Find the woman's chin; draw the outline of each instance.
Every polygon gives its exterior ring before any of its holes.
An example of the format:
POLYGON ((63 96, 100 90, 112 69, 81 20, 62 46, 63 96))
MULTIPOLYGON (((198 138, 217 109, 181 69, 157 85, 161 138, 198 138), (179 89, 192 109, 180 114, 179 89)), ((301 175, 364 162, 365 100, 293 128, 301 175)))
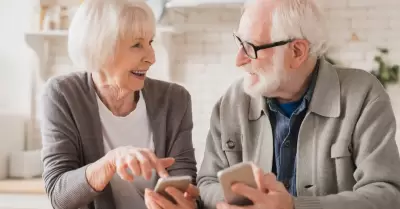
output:
POLYGON ((144 85, 144 81, 137 81, 133 82, 130 82, 130 83, 128 87, 130 90, 134 91, 138 91, 143 89, 144 85))

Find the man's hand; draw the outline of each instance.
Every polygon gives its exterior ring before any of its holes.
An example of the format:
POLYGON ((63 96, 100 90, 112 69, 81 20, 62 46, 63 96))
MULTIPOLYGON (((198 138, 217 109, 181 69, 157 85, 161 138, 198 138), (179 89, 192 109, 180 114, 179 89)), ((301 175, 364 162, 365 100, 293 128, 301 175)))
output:
POLYGON ((175 188, 171 187, 166 188, 166 192, 172 196, 178 204, 175 204, 171 202, 159 194, 155 192, 148 189, 146 189, 145 194, 145 200, 146 206, 150 209, 195 209, 196 207, 196 199, 199 195, 199 191, 195 186, 191 185, 190 185, 186 191, 184 193, 180 191, 175 188))
POLYGON ((228 204, 224 202, 217 204, 217 209, 275 209, 294 209, 294 202, 292 196, 288 192, 282 183, 277 181, 275 175, 271 173, 266 174, 259 168, 253 165, 253 170, 256 181, 258 188, 256 189, 250 187, 246 185, 239 183, 232 185, 233 192, 246 197, 252 201, 253 205, 241 207, 228 204))

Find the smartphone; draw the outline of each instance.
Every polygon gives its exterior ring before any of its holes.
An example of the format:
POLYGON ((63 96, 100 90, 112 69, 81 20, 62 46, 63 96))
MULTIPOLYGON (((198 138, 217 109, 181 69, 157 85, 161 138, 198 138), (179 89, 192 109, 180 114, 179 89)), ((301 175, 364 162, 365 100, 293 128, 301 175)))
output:
POLYGON ((154 191, 160 194, 173 203, 176 204, 176 202, 174 198, 168 194, 165 190, 168 187, 173 187, 183 192, 185 192, 191 183, 192 181, 192 177, 190 176, 170 176, 172 177, 160 178, 157 183, 154 191))
POLYGON ((252 167, 252 163, 248 162, 243 162, 245 163, 240 163, 232 166, 226 169, 222 170, 217 173, 219 180, 223 190, 225 200, 228 204, 241 206, 252 205, 252 201, 245 197, 235 193, 231 190, 231 186, 236 183, 242 183, 253 188, 257 188, 257 186, 254 175, 252 167))

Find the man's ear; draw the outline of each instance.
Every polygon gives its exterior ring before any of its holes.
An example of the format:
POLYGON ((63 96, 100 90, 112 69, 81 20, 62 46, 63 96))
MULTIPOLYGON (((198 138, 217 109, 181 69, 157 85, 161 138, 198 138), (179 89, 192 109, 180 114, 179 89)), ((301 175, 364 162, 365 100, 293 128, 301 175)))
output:
POLYGON ((308 59, 309 53, 309 42, 305 40, 300 40, 295 40, 289 44, 292 51, 292 57, 291 68, 296 69, 308 59))

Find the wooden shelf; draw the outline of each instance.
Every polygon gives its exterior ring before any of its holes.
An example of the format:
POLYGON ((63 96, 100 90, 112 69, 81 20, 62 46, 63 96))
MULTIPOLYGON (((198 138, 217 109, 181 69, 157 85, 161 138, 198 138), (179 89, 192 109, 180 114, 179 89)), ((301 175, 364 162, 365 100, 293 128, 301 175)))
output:
POLYGON ((15 194, 13 193, 20 194, 45 194, 45 192, 44 183, 42 179, 26 179, 28 180, 22 179, 10 179, 8 180, 0 180, 0 193, 15 194))
POLYGON ((202 7, 214 7, 218 6, 231 7, 241 7, 247 1, 245 0, 171 0, 166 4, 166 8, 183 8, 202 7))
POLYGON ((68 31, 64 30, 54 30, 52 31, 46 31, 30 32, 26 33, 26 36, 29 37, 50 37, 48 38, 55 37, 67 37, 68 35, 68 31))
MULTIPOLYGON (((166 8, 177 8, 194 7, 205 6, 209 7, 216 6, 241 6, 247 1, 245 0, 169 0, 166 4, 166 8)), ((52 6, 56 5, 65 6, 79 6, 83 0, 40 0, 40 4, 43 6, 52 6)))
POLYGON ((77 6, 81 4, 82 0, 40 0, 40 5, 45 6, 52 6, 56 5, 63 6, 77 6))
MULTIPOLYGON (((64 38, 68 37, 68 30, 51 30, 47 31, 43 31, 31 32, 27 32, 25 35, 25 37, 30 38, 55 38, 64 37, 64 38)), ((174 33, 181 33, 181 31, 174 27, 170 26, 157 26, 156 31, 157 29, 157 33, 167 33, 165 32, 174 33)), ((32 40, 35 41, 37 40, 32 40)))

